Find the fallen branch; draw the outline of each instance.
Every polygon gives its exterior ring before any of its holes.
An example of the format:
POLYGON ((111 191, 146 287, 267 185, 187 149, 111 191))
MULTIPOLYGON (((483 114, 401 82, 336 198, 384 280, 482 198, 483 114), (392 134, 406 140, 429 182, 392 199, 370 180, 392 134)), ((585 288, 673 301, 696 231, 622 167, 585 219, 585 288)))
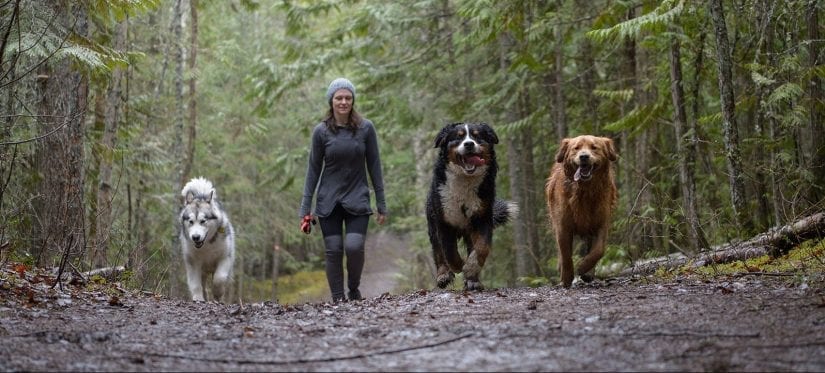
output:
POLYGON ((126 270, 126 266, 117 266, 113 267, 109 267, 99 268, 85 272, 82 274, 88 278, 97 275, 109 279, 116 277, 122 274, 126 270))
POLYGON ((473 333, 467 333, 444 340, 427 344, 405 347, 396 349, 382 350, 374 352, 367 352, 353 355, 314 359, 275 360, 229 359, 231 358, 214 358, 173 354, 158 353, 135 351, 128 351, 133 353, 138 354, 142 357, 147 356, 193 360, 231 364, 239 364, 243 365, 247 364, 264 365, 287 365, 326 362, 357 359, 380 355, 397 353, 426 348, 433 347, 449 343, 473 336, 473 333))
POLYGON ((809 239, 825 237, 825 212, 820 212, 781 227, 776 227, 764 233, 757 235, 746 241, 738 242, 717 246, 706 252, 700 253, 695 256, 690 256, 680 253, 676 253, 663 257, 639 262, 632 267, 621 272, 618 276, 644 275, 652 273, 661 268, 670 269, 682 266, 690 263, 693 268, 704 266, 710 264, 718 264, 767 255, 776 256, 787 251, 794 246, 809 239))
POLYGON ((99 268, 84 272, 81 272, 69 263, 74 269, 69 273, 58 274, 61 280, 60 282, 75 283, 87 283, 92 276, 99 276, 109 281, 114 281, 122 275, 126 270, 126 266, 121 266, 107 267, 99 268))

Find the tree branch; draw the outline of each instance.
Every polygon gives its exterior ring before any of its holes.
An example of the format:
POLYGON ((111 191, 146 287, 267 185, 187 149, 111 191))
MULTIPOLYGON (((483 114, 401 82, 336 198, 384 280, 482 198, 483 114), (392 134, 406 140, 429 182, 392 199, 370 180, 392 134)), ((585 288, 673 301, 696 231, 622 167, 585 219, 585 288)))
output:
POLYGON ((329 362, 358 359, 373 356, 391 354, 433 347, 450 343, 473 336, 475 333, 466 333, 440 341, 426 344, 400 348, 396 349, 383 350, 374 352, 369 352, 347 356, 341 356, 325 358, 311 359, 279 360, 260 360, 244 359, 214 358, 173 354, 153 353, 137 351, 128 351, 146 356, 162 357, 222 363, 247 365, 284 365, 329 362))

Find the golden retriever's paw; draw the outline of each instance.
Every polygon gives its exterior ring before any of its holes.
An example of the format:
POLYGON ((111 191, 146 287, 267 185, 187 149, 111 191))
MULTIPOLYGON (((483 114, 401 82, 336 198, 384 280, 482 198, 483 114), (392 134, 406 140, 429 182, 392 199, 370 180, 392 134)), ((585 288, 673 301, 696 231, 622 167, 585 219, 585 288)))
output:
POLYGON ((484 290, 484 285, 478 280, 472 280, 468 279, 464 281, 464 290, 471 291, 479 291, 484 290))
POLYGON ((442 289, 446 288, 447 286, 453 282, 455 276, 454 273, 450 272, 446 272, 441 274, 437 276, 437 286, 442 289))

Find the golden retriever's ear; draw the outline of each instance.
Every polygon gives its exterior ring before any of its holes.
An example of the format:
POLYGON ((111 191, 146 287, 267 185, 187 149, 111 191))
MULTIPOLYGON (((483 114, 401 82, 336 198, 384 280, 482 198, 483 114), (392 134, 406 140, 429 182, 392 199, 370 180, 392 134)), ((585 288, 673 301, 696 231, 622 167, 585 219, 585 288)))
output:
POLYGON ((561 143, 555 158, 557 163, 561 163, 563 162, 567 152, 567 150, 569 143, 569 138, 564 138, 561 143))
POLYGON ((604 142, 606 146, 606 153, 608 160, 612 161, 616 161, 617 159, 617 152, 616 152, 613 140, 605 137, 604 142))

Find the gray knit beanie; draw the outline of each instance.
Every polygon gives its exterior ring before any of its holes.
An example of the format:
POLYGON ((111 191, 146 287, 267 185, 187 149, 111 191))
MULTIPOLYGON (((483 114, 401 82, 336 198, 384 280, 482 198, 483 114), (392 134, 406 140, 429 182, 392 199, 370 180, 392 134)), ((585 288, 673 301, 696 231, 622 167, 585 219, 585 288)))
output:
POLYGON ((353 96, 353 101, 356 95, 356 91, 354 86, 348 79, 344 78, 337 78, 331 82, 328 88, 326 95, 327 101, 331 100, 335 92, 340 89, 347 89, 351 92, 353 96))

